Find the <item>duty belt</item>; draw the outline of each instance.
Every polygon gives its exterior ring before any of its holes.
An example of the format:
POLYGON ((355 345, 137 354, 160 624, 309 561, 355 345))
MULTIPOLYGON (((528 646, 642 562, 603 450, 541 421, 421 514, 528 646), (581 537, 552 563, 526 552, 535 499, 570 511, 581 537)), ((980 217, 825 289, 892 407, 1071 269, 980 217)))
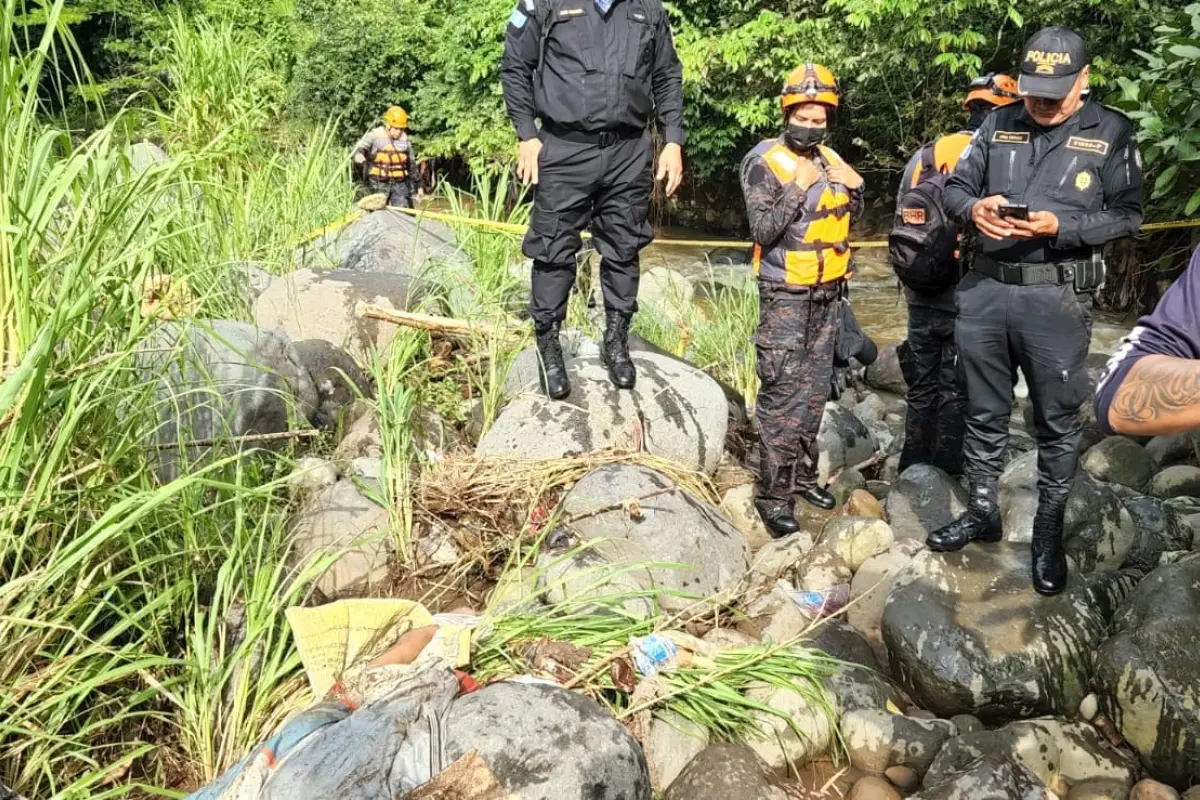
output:
POLYGON ((1082 270, 1090 269, 1092 264, 1091 260, 1078 260, 1048 263, 1013 263, 996 261, 982 254, 976 254, 973 269, 1002 283, 1013 285, 1061 285, 1075 282, 1076 276, 1082 270))
POLYGON ((556 138, 573 143, 598 145, 602 147, 609 147, 620 141, 642 138, 644 130, 633 128, 624 128, 613 130, 596 131, 588 132, 565 128, 552 124, 544 124, 544 129, 556 138))

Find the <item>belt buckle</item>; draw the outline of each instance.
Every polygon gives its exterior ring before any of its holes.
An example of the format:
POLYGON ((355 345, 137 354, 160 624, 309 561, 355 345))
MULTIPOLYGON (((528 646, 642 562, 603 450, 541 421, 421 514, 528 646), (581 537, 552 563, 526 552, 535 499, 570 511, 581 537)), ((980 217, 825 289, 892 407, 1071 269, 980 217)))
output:
POLYGON ((601 147, 609 147, 617 142, 618 136, 616 131, 606 130, 600 132, 599 139, 599 143, 601 147))
POLYGON ((1063 283, 1074 281, 1075 270, 1073 265, 1065 265, 1062 270, 1063 279, 1063 283))

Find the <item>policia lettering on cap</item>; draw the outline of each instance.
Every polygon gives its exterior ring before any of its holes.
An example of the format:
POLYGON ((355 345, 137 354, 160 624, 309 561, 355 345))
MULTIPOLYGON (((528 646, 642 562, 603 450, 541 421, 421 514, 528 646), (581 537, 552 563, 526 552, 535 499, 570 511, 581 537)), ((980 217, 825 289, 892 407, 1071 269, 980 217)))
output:
POLYGON ((1091 393, 1085 366, 1091 331, 1093 293, 1103 281, 1102 246, 1136 232, 1142 221, 1142 177, 1129 119, 1087 97, 1088 71, 1085 43, 1074 31, 1054 26, 1034 34, 1022 52, 1018 91, 1024 102, 997 109, 981 125, 947 183, 943 198, 948 213, 976 227, 975 261, 957 289, 956 339, 966 380, 968 400, 964 456, 971 492, 966 514, 928 537, 929 547, 939 551, 958 550, 972 540, 996 541, 1002 538, 996 491, 1007 444, 1015 369, 1019 366, 1029 383, 1038 445, 1038 509, 1033 523, 1032 580, 1037 592, 1054 595, 1067 585, 1067 564, 1061 539, 1066 499, 1076 470, 1081 427, 1079 408, 1091 393))
POLYGON ((637 375, 628 351, 628 332, 636 305, 640 273, 639 252, 654 239, 649 215, 653 150, 647 127, 651 110, 656 112, 665 143, 659 162, 657 179, 665 180, 668 196, 679 186, 682 172, 681 149, 684 139, 682 107, 682 71, 661 0, 519 0, 508 22, 501 73, 505 103, 519 140, 518 175, 527 183, 537 184, 530 226, 523 243, 523 253, 533 261, 530 312, 534 322, 545 391, 554 400, 568 396, 570 387, 559 340, 559 327, 565 318, 583 229, 590 224, 602 260, 600 268, 607 323, 601 355, 613 383, 621 389, 632 389, 637 375))

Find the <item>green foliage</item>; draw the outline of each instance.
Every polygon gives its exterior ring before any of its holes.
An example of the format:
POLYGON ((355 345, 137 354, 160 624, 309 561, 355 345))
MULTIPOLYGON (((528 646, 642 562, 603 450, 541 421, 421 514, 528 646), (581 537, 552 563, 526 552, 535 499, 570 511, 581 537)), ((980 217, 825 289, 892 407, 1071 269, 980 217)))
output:
POLYGON ((1138 53, 1147 67, 1135 76, 1119 79, 1120 103, 1136 121, 1148 178, 1153 188, 1150 195, 1152 212, 1167 218, 1193 215, 1200 207, 1200 70, 1197 65, 1200 54, 1200 3, 1193 3, 1177 12, 1155 31, 1156 36, 1151 47, 1138 53))

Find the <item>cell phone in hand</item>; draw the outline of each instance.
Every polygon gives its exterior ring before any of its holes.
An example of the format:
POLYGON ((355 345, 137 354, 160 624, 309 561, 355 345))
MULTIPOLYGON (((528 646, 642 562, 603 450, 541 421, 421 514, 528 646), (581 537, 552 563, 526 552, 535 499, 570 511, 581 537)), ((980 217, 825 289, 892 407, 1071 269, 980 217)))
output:
POLYGON ((1028 220, 1029 216, 1029 209, 1027 205, 1023 204, 1002 204, 997 207, 997 213, 1000 218, 1004 218, 1022 220, 1028 220))

